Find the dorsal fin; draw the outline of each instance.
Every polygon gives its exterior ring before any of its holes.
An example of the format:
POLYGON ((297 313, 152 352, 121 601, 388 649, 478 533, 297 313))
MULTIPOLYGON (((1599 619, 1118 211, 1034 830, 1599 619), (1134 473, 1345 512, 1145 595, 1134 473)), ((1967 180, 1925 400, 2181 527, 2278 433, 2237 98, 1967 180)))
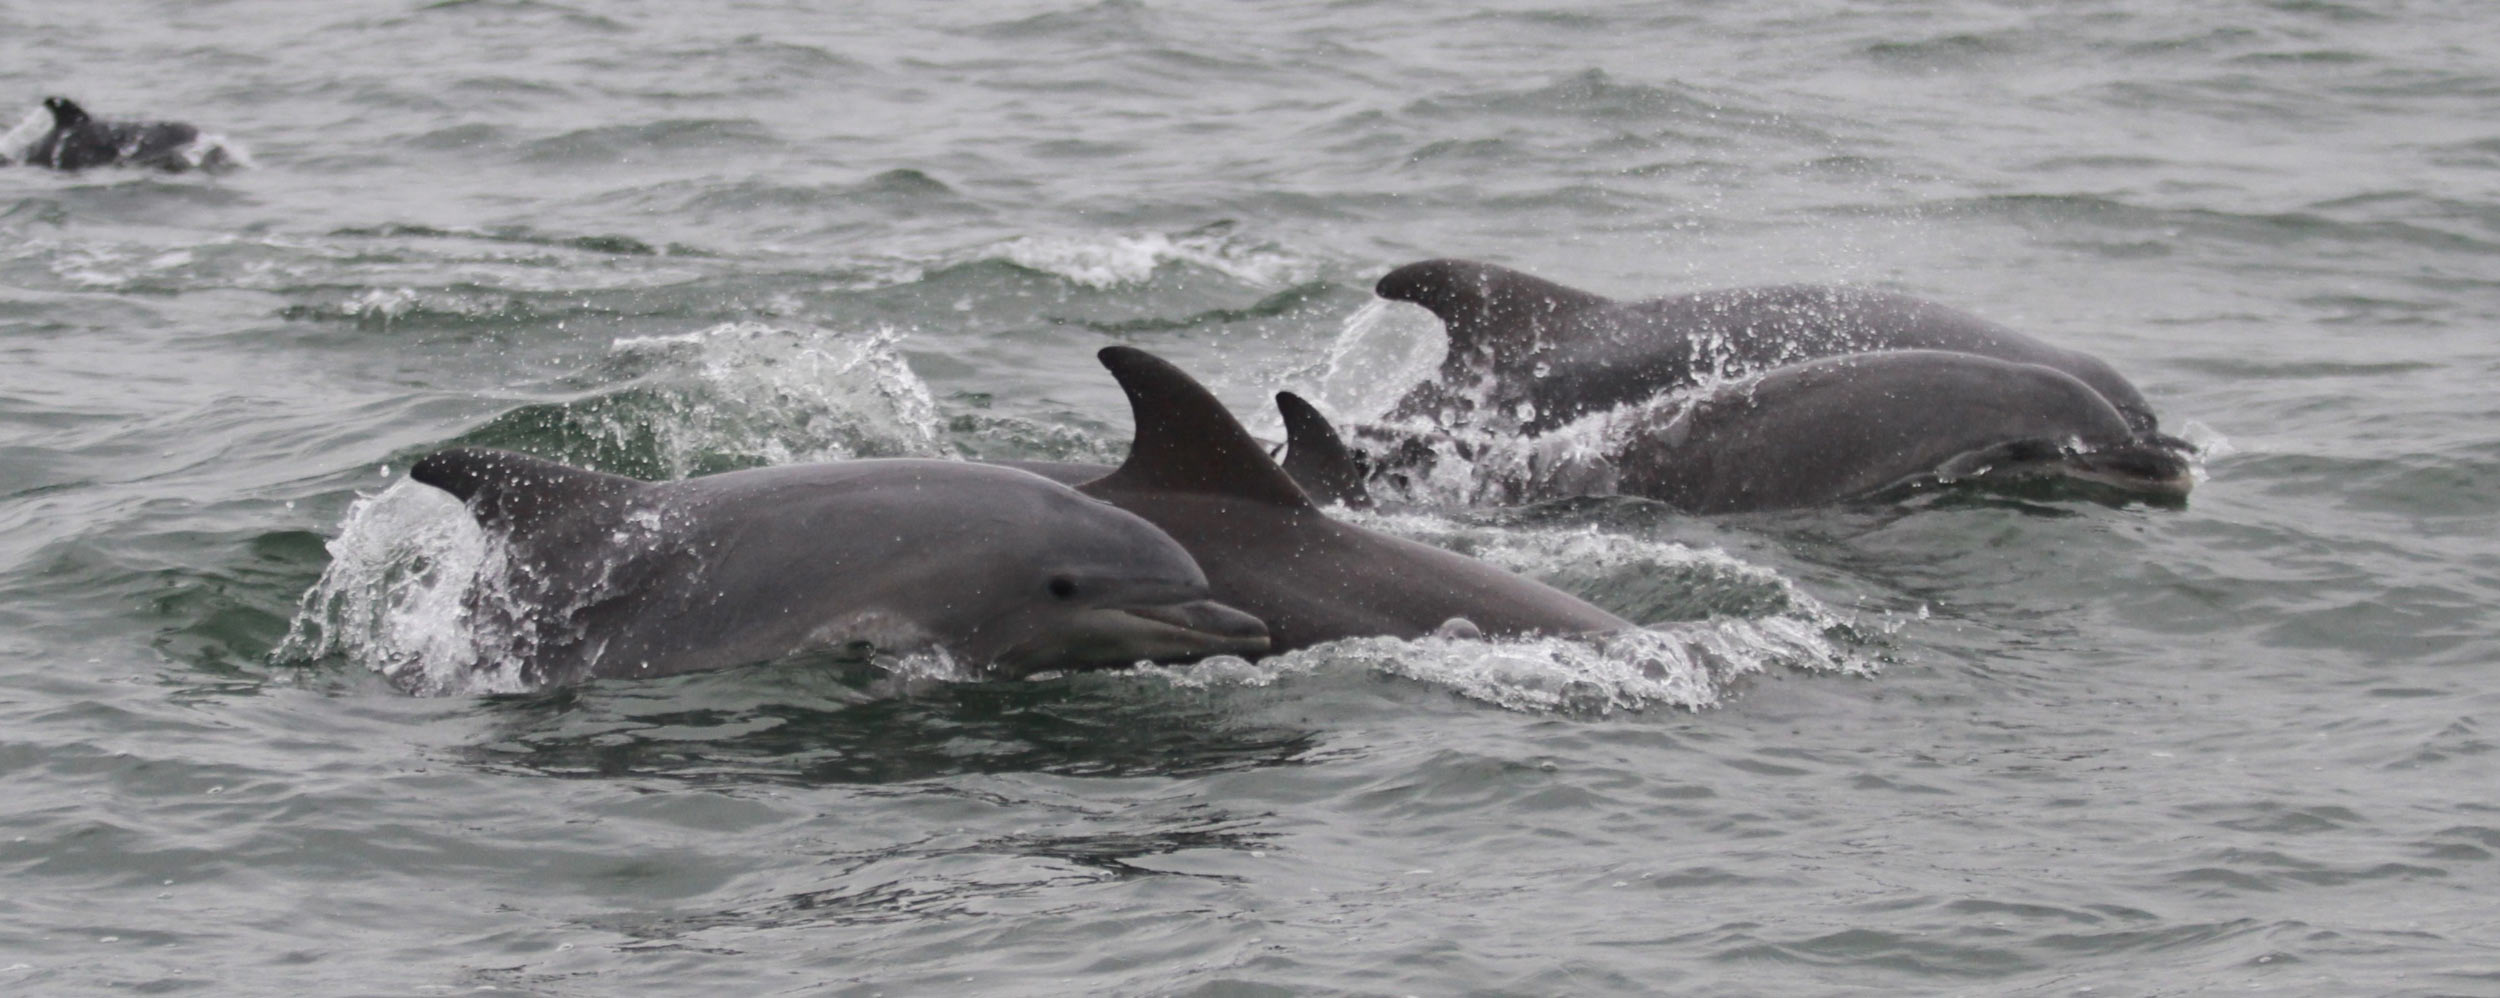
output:
POLYGON ((1458 259, 1435 259, 1401 266, 1380 279, 1374 290, 1381 297, 1420 304, 1440 318, 1450 339, 1452 359, 1465 355, 1483 356, 1501 365, 1517 362, 1535 349, 1540 328, 1556 315, 1610 304, 1612 300, 1500 266, 1458 259))
POLYGON ((1178 491, 1235 497, 1289 507, 1310 508, 1310 500, 1211 393, 1179 368, 1145 351, 1124 345, 1099 350, 1097 357, 1121 385, 1130 401, 1137 430, 1128 457, 1113 473, 1079 488, 1090 495, 1105 491, 1178 491))
POLYGON ((1306 494, 1319 501, 1340 504, 1361 510, 1372 507, 1361 467, 1327 419, 1310 402, 1291 392, 1278 392, 1275 400, 1286 427, 1287 443, 1281 467, 1306 494))
POLYGON ((480 448, 452 448, 420 460, 410 471, 410 478, 445 491, 462 500, 483 527, 506 534, 525 533, 566 512, 609 503, 644 484, 638 480, 577 468, 513 452, 480 448))
POLYGON ((90 119, 89 114, 79 105, 67 98, 57 96, 46 98, 42 105, 51 112, 57 128, 67 129, 74 128, 90 119))

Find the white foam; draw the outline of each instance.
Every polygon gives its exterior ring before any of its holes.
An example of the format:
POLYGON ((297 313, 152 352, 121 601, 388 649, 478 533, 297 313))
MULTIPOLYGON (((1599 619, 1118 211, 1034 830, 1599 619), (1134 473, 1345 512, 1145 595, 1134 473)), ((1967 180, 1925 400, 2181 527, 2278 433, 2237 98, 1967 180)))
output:
POLYGON ((38 105, 5 134, 0 134, 0 159, 12 164, 23 164, 33 149, 53 128, 54 118, 47 108, 38 105))
POLYGON ((337 538, 326 544, 332 560, 312 589, 305 594, 287 635, 273 655, 281 661, 310 662, 338 656, 376 670, 402 688, 423 694, 516 692, 526 688, 516 667, 478 669, 477 643, 470 608, 471 594, 494 545, 456 499, 441 491, 403 478, 379 493, 361 497, 350 507, 337 538))
POLYGON ((1420 307, 1376 297, 1346 317, 1320 362, 1287 377, 1296 387, 1307 385, 1306 397, 1332 416, 1351 422, 1378 422, 1410 387, 1433 376, 1447 353, 1447 339, 1437 318, 1420 307))
POLYGON ((1051 274, 1080 285, 1101 289, 1144 283, 1165 263, 1180 262, 1206 267, 1255 286, 1277 286, 1307 279, 1313 266, 1267 245, 1253 244, 1231 237, 1219 228, 1173 235, 1154 233, 1123 235, 1042 235, 1017 237, 990 250, 1022 267, 1051 274))
POLYGON ((1353 669, 1431 685, 1505 709, 1533 713, 1598 714, 1659 708, 1703 709, 1720 705, 1741 678, 1778 666, 1865 674, 1873 667, 1855 663, 1817 630, 1786 620, 1754 621, 1719 619, 1583 637, 1481 640, 1432 636, 1408 640, 1378 637, 1336 641, 1260 660, 1220 659, 1184 666, 1139 666, 1138 672, 1184 688, 1261 687, 1298 677, 1353 669))
POLYGON ((189 167, 213 173, 252 168, 256 165, 252 159, 247 148, 221 134, 201 132, 192 141, 172 151, 174 155, 182 159, 189 167))
POLYGON ((1714 614, 1704 619, 1660 623, 1628 632, 1572 638, 1474 640, 1452 637, 1368 638, 1334 642, 1254 662, 1223 658, 1188 666, 1142 668, 1145 673, 1185 687, 1263 686, 1297 676, 1353 669, 1444 687, 1458 694, 1510 710, 1581 714, 1663 707, 1700 709, 1719 705, 1741 678, 1777 667, 1863 676, 1875 674, 1879 665, 1832 635, 1854 624, 1774 571, 1744 562, 1722 551, 1607 533, 1590 526, 1562 529, 1469 527, 1422 513, 1344 513, 1362 525, 1462 552, 1532 578, 1577 570, 1675 578, 1694 586, 1737 590, 1747 604, 1772 607, 1763 617, 1714 614))

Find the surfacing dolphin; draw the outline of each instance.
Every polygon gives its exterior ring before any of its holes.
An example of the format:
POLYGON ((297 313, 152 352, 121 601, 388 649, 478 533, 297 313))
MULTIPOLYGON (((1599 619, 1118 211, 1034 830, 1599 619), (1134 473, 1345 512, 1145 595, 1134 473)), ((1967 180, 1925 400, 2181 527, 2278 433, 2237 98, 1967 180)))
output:
MULTIPOLYGON (((1130 399, 1137 432, 1125 462, 1109 474, 1078 486, 1078 490, 1146 518, 1181 543, 1205 570, 1214 597, 1266 622, 1272 651, 1281 652, 1338 639, 1371 636, 1413 638, 1436 634, 1500 636, 1576 634, 1630 629, 1630 622, 1557 589, 1457 554, 1331 519, 1318 508, 1210 392, 1180 369, 1142 350, 1115 345, 1097 353, 1130 399)), ((1057 465, 1062 474, 1081 466, 1057 465)))
POLYGON ((482 661, 516 661, 532 685, 555 686, 595 677, 647 677, 766 661, 809 651, 941 651, 1000 676, 1264 651, 1269 634, 1256 618, 1210 599, 1207 577, 1181 546, 1145 520, 1024 471, 961 462, 897 459, 759 468, 672 482, 648 483, 501 451, 461 448, 418 461, 410 477, 460 497, 480 524, 505 542, 505 557, 481 579, 472 607, 482 661))
POLYGON ((198 168, 212 171, 240 165, 240 157, 221 140, 203 135, 195 126, 177 122, 116 122, 96 119, 76 103, 64 97, 50 97, 5 135, 0 135, 0 166, 19 163, 69 172, 113 164, 178 172, 198 168))
POLYGON ((1886 350, 1946 350, 2057 369, 2094 388, 2139 432, 2154 431, 2158 423, 2142 393, 2105 363, 1944 305, 1890 292, 1835 286, 1781 286, 1719 290, 1633 302, 1616 301, 1496 265, 1438 258, 1402 266, 1381 278, 1374 289, 1381 297, 1418 304, 1436 314, 1447 330, 1449 349, 1437 379, 1408 392, 1389 414, 1393 420, 1431 419, 1450 429, 1471 424, 1540 434, 1592 413, 1696 387, 1706 378, 1739 377, 1822 357, 1886 350))
POLYGON ((1289 423, 1288 466, 1314 495, 1351 506, 1367 501, 1368 482, 1402 487, 1449 454, 1475 461, 1480 492, 1505 503, 1612 494, 1646 497, 1698 515, 1779 510, 1876 498, 1919 486, 1969 481, 1998 486, 2022 482, 2082 483, 2135 497, 2176 500, 2193 486, 2193 467, 2184 443, 2161 434, 2140 432, 2098 391, 2061 370, 1950 351, 1898 350, 1837 356, 1786 366, 1696 397, 1670 398, 1595 415, 1541 438, 1526 440, 1460 433, 1432 435, 1386 428, 1357 428, 1359 443, 1350 449, 1315 409, 1289 423))

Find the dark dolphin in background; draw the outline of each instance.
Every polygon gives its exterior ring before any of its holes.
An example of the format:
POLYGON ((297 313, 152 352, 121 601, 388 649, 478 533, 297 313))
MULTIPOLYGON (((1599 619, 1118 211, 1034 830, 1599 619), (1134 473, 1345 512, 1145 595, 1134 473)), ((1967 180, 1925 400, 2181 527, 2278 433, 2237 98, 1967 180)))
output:
POLYGON ((1451 428, 1469 424, 1541 434, 1589 414, 1696 387, 1706 378, 1739 377, 1815 358, 1883 350, 1945 350, 2058 369, 2095 389, 2139 432, 2158 428, 2149 404, 2128 381, 2098 358, 2057 347, 1948 306, 1889 292, 1834 286, 1782 286, 1711 291, 1623 303, 1496 265, 1441 258, 1398 267, 1376 282, 1379 296, 1420 305, 1437 315, 1447 330, 1449 349, 1437 380, 1411 390, 1390 413, 1392 420, 1429 419, 1451 428), (1480 402, 1495 410, 1490 416, 1476 411, 1480 402), (1518 416, 1522 403, 1534 412, 1518 416))
POLYGON ((1124 463, 1106 475, 1089 465, 1036 462, 1018 465, 1079 483, 1078 490, 1146 518, 1180 542, 1206 571, 1215 598, 1259 617, 1268 627, 1273 652, 1282 652, 1342 638, 1377 636, 1414 638, 1437 634, 1501 636, 1582 634, 1630 629, 1633 624, 1560 590, 1458 554, 1328 518, 1209 391, 1176 367, 1140 349, 1114 346, 1097 354, 1130 398, 1137 433, 1124 463))
POLYGON ((481 525, 507 543, 502 572, 481 580, 472 606, 482 662, 518 660, 532 684, 553 686, 593 677, 643 677, 725 667, 820 650, 942 651, 999 675, 1262 652, 1270 641, 1258 619, 1210 599, 1207 577, 1179 544, 1146 521, 1024 471, 952 461, 868 460, 755 469, 652 484, 501 451, 454 448, 418 461, 410 477, 461 498, 481 525))
POLYGON ((196 168, 214 170, 238 164, 222 142, 206 140, 195 126, 177 122, 118 122, 99 120, 68 98, 52 97, 44 99, 40 108, 0 140, 0 164, 19 163, 65 171, 112 165, 130 166, 178 172, 196 168))
POLYGON ((1427 474, 1444 449, 1485 464, 1495 447, 1517 448, 1518 458, 1496 462, 1508 475, 1487 489, 1510 503, 1613 493, 1650 498, 1696 515, 1777 510, 1876 498, 1906 487, 1973 480, 1994 485, 2034 479, 2081 482, 2141 497, 2176 499, 2191 490, 2194 470, 2183 441, 2138 430, 2094 388, 2058 369, 1948 351, 1901 350, 1845 355, 1785 366, 1694 398, 1670 399, 1592 417, 1564 432, 1528 441, 1361 426, 1351 448, 1313 408, 1289 425, 1287 462, 1314 497, 1353 506, 1369 502, 1368 482, 1427 474))

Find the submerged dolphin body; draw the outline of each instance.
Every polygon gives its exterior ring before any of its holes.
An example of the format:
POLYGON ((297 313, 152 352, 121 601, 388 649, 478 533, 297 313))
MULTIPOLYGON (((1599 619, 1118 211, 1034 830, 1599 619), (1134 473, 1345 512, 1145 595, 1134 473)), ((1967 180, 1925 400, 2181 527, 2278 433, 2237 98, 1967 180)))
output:
POLYGON ((866 460, 755 469, 652 484, 500 451, 456 448, 432 455, 412 468, 411 477, 460 497, 480 524, 506 542, 501 566, 491 565, 474 601, 482 660, 516 661, 534 685, 560 685, 594 677, 643 677, 725 667, 817 650, 939 650, 999 675, 1261 652, 1269 643, 1259 620, 1210 599, 1207 578, 1180 545, 1148 522, 1029 473, 991 466, 931 460, 866 460))
POLYGON ((1366 502, 1368 482, 1420 478, 1447 454, 1472 459, 1501 477, 1478 489, 1510 503, 1615 493, 1650 498, 1698 515, 1779 510, 1874 498, 1905 487, 1970 480, 1998 484, 2029 480, 2079 482, 2155 499, 2183 497, 2193 485, 2193 467, 2184 441, 2136 429, 2094 388, 2057 369, 1947 351, 1900 350, 1838 356, 1786 366, 1696 397, 1667 399, 1596 415, 1542 438, 1527 441, 1363 427, 1351 449, 1315 410, 1290 427, 1288 466, 1315 496, 1350 505, 1366 502))
MULTIPOLYGON (((1620 630, 1634 625, 1567 593, 1458 554, 1333 520, 1320 511, 1210 392, 1175 366, 1139 349, 1114 346, 1097 354, 1128 395, 1137 432, 1124 464, 1078 489, 1143 517, 1179 541, 1205 570, 1215 598, 1259 617, 1268 627, 1272 651, 1282 652, 1341 638, 1479 633, 1486 636, 1559 635, 1620 630)), ((1083 465, 1039 465, 1039 469, 1074 477, 1083 465)))
POLYGON ((1473 424, 1540 434, 1590 414, 1697 387, 1706 379, 1747 376, 1789 364, 1837 355, 1905 349, 1952 351, 2056 369, 2090 385, 2139 432, 2155 431, 2158 421, 2140 392, 2106 363, 2086 354, 2057 347, 1956 309, 1900 294, 1848 287, 1782 286, 1711 291, 1624 303, 1496 265, 1439 258, 1399 267, 1380 279, 1375 290, 1381 297, 1423 305, 1443 322, 1450 346, 1437 379, 1408 392, 1390 413, 1392 420, 1431 419, 1450 429, 1473 424))

